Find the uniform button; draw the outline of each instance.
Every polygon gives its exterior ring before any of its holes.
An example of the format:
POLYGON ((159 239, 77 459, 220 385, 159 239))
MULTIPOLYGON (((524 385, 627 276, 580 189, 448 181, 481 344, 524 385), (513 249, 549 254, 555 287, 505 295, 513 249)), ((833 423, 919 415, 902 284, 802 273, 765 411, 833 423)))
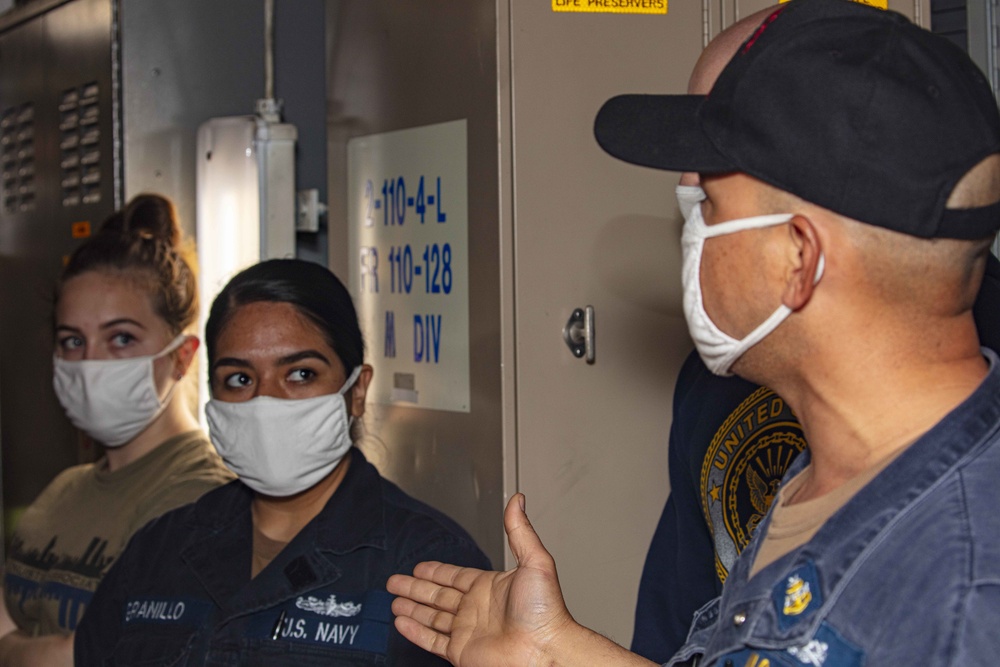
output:
POLYGON ((727 659, 724 664, 724 667, 734 667, 734 664, 732 660, 728 659, 727 659))
POLYGON ((747 618, 746 614, 742 612, 738 612, 734 615, 733 620, 734 626, 739 627, 743 625, 746 622, 747 618))

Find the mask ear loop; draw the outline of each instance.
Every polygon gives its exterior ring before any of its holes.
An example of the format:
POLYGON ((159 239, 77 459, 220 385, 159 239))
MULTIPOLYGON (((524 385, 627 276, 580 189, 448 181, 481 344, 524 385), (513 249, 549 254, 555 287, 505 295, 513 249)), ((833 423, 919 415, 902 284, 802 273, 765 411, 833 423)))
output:
POLYGON ((154 360, 170 354, 180 348, 183 344, 190 336, 189 334, 181 333, 174 339, 161 351, 152 357, 154 360))
MULTIPOLYGON (((150 366, 150 377, 154 385, 156 391, 155 380, 154 362, 158 359, 165 357, 177 350, 189 338, 188 334, 181 333, 172 340, 164 349, 148 358, 150 366)), ((175 378, 172 372, 170 377, 174 380, 173 384, 168 390, 164 396, 160 396, 158 390, 156 392, 160 407, 153 419, 155 420, 163 411, 171 399, 175 390, 183 378, 176 378, 175 378)))
POLYGON ((338 392, 338 394, 343 395, 353 387, 357 380, 363 368, 363 365, 357 365, 354 369, 338 392))
MULTIPOLYGON (((191 335, 182 333, 174 339, 160 352, 152 356, 150 360, 151 368, 154 361, 171 354, 182 346, 191 335)), ((174 383, 163 397, 158 396, 161 406, 161 412, 171 399, 175 389, 183 379, 184 375, 182 373, 181 377, 174 377, 174 383)))
MULTIPOLYGON (((159 359, 172 353, 181 347, 193 335, 181 333, 166 346, 163 350, 152 357, 153 360, 159 359)), ((174 376, 175 381, 179 383, 183 378, 186 371, 179 376, 180 377, 174 376)))
MULTIPOLYGON (((768 318, 744 337, 738 340, 721 331, 704 312, 704 305, 700 306, 707 324, 713 328, 717 334, 737 344, 737 348, 719 360, 718 367, 723 370, 719 374, 725 376, 732 376, 731 366, 741 356, 780 325, 793 312, 782 303, 768 318)), ((706 239, 752 229, 757 229, 789 222, 795 214, 768 214, 724 222, 709 226, 704 221, 698 209, 698 215, 691 215, 691 230, 703 243, 706 239)), ((818 283, 825 270, 825 255, 821 254, 814 279, 814 285, 818 283)))
MULTIPOLYGON (((345 408, 349 410, 346 399, 346 393, 353 387, 360 375, 364 365, 357 365, 354 369, 341 388, 337 393, 340 395, 345 397, 345 408)), ((348 414, 349 429, 353 427, 356 419, 354 415, 348 414)))
MULTIPOLYGON (((727 371, 744 352, 755 345, 780 325, 793 311, 782 303, 765 321, 739 341, 743 349, 733 356, 727 357, 726 362, 727 371)), ((825 255, 821 253, 814 279, 814 285, 818 284, 825 270, 825 255)))

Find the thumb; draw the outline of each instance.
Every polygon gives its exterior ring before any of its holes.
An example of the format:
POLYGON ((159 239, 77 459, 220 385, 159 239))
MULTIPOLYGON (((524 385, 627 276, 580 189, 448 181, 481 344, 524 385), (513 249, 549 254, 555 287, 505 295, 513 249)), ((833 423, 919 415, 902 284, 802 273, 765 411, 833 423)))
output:
POLYGON ((544 567, 544 561, 552 562, 551 558, 531 524, 525 512, 525 496, 517 492, 508 503, 504 515, 504 524, 511 550, 519 566, 525 565, 534 561, 538 565, 544 567), (543 563, 537 563, 540 559, 543 563))

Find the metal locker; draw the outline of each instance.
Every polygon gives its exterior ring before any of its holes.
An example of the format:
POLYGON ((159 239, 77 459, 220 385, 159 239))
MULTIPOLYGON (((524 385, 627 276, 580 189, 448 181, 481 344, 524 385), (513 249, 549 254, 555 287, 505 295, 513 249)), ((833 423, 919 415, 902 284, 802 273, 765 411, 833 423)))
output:
POLYGON ((117 126, 117 93, 112 75, 113 3, 109 0, 80 0, 70 3, 41 3, 13 10, 0 18, 0 140, 3 165, 0 200, 0 362, 0 440, 3 474, 3 504, 5 528, 59 471, 90 455, 64 416, 52 389, 52 305, 54 284, 64 258, 115 207, 121 187, 120 166, 114 149, 117 126))

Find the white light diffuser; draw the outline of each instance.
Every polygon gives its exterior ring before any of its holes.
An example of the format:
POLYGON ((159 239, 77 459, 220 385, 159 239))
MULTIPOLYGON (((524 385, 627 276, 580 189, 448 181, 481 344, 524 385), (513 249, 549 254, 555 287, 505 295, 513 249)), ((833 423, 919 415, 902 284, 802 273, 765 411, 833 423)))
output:
MULTIPOLYGON (((257 116, 212 118, 199 128, 197 143, 197 213, 196 238, 199 262, 200 330, 202 337, 212 301, 229 279, 239 271, 263 259, 295 256, 295 197, 294 150, 297 134, 294 125, 270 122, 257 116)), ((199 355, 199 392, 200 418, 204 426, 203 407, 208 398, 207 362, 202 345, 199 355)))

